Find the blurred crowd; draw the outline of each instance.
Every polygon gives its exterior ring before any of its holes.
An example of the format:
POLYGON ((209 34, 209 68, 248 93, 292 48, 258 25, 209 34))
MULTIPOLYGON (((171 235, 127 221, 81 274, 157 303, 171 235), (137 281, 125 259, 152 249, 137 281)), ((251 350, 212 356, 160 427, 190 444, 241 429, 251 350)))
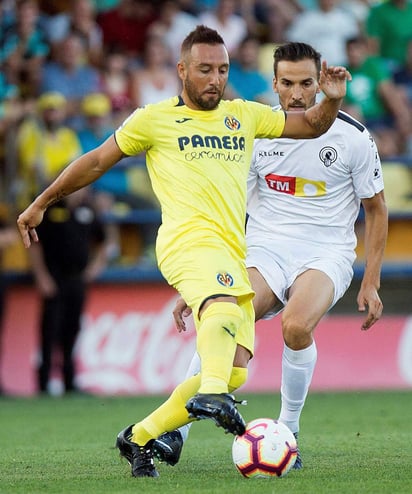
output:
MULTIPOLYGON (((330 65, 345 64, 351 72, 353 79, 349 86, 344 108, 367 125, 374 135, 382 158, 400 157, 412 161, 412 3, 406 0, 149 0, 2 0, 0 10, 0 202, 3 221, 14 221, 17 213, 74 158, 103 142, 134 108, 178 94, 181 88, 175 69, 181 41, 198 24, 205 24, 218 30, 224 39, 231 56, 231 67, 226 98, 240 97, 275 105, 277 101, 272 89, 273 66, 272 57, 275 45, 289 40, 308 42, 317 48, 330 65)), ((104 213, 121 203, 128 208, 156 208, 157 204, 144 173, 129 165, 116 167, 94 185, 90 193, 97 211, 104 213)), ((111 256, 117 256, 118 233, 113 225, 107 227, 111 256)), ((155 232, 147 228, 142 234, 145 243, 152 248, 155 232)))

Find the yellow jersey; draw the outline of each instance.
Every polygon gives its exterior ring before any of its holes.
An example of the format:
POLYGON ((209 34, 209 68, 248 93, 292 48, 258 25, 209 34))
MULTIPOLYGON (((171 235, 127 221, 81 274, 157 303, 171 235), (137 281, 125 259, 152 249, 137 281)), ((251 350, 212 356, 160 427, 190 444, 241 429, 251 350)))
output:
POLYGON ((230 101, 222 100, 216 109, 210 111, 194 110, 187 107, 179 95, 167 100, 136 109, 115 132, 116 143, 124 154, 133 156, 146 150, 146 162, 153 189, 161 205, 162 221, 157 240, 157 255, 160 268, 164 259, 177 256, 209 239, 214 243, 222 242, 235 258, 244 259, 246 254, 245 233, 246 201, 246 184, 255 138, 276 138, 282 134, 285 123, 284 111, 273 111, 271 107, 257 103, 238 99, 230 101))

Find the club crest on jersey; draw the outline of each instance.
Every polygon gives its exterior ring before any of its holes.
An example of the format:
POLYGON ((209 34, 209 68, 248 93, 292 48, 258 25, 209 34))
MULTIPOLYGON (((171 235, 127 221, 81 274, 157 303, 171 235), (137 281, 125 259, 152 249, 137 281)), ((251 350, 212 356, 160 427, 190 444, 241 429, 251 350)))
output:
POLYGON ((337 157, 337 151, 332 147, 327 146, 323 148, 322 148, 319 153, 319 157, 320 159, 326 167, 329 167, 336 161, 337 157))
POLYGON ((219 284, 223 285, 221 286, 229 287, 233 286, 234 281, 232 276, 228 273, 227 272, 223 273, 218 273, 216 277, 217 280, 219 284))
POLYGON ((240 129, 241 125, 240 123, 235 117, 231 116, 227 116, 224 121, 226 127, 231 130, 236 130, 240 129))

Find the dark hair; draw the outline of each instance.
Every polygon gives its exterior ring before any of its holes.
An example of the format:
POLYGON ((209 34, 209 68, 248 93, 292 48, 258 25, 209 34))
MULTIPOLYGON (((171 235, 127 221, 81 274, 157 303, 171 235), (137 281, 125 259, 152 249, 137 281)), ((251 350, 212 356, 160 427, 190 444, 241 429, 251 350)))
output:
POLYGON ((210 28, 204 25, 198 25, 193 31, 189 33, 183 41, 181 47, 181 54, 185 53, 190 52, 193 45, 198 44, 204 44, 215 45, 220 44, 224 45, 223 39, 216 30, 210 28))
POLYGON ((277 73, 277 66, 280 61, 288 61, 295 62, 307 59, 310 59, 314 61, 316 65, 318 73, 320 72, 321 68, 321 54, 317 51, 310 45, 300 42, 288 42, 277 47, 274 52, 274 72, 275 78, 277 73))
POLYGON ((346 48, 354 44, 358 45, 361 44, 367 46, 367 38, 364 36, 360 35, 347 39, 346 42, 346 48))

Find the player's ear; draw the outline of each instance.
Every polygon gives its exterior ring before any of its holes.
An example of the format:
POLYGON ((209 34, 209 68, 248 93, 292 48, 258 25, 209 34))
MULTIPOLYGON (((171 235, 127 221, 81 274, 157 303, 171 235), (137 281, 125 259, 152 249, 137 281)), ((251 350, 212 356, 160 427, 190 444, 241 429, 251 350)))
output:
POLYGON ((278 93, 277 86, 277 81, 275 75, 272 80, 272 87, 274 92, 277 93, 278 93))
POLYGON ((179 78, 183 81, 185 78, 185 65, 183 61, 179 61, 177 64, 177 71, 179 78))

